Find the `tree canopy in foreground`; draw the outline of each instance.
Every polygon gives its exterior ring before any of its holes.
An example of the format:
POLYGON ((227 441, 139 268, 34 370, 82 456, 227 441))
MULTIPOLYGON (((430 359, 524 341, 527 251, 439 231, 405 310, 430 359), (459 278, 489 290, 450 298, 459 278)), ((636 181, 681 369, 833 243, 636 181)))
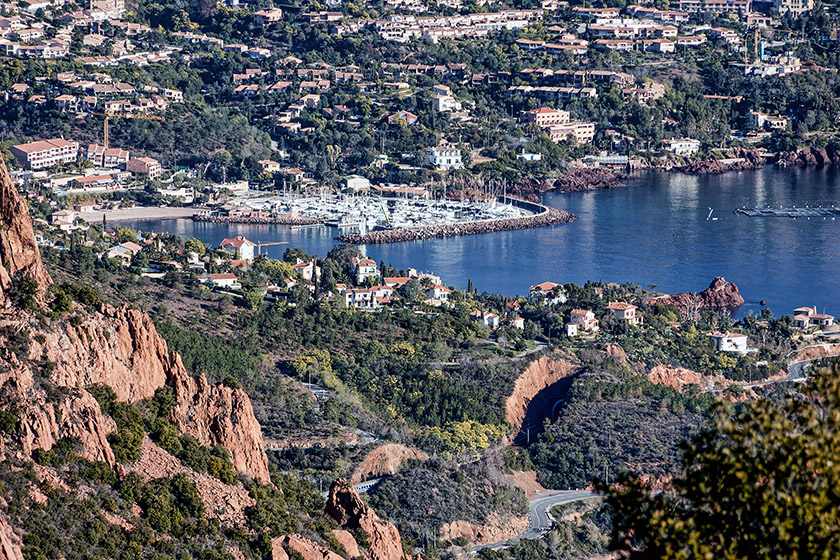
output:
POLYGON ((716 405, 710 427, 686 444, 681 476, 672 481, 667 491, 657 492, 640 479, 629 476, 607 492, 607 500, 614 510, 613 547, 624 552, 627 558, 707 559, 832 559, 840 557, 840 362, 835 362, 833 368, 821 369, 803 392, 781 400, 765 399, 741 405, 723 403, 716 405))

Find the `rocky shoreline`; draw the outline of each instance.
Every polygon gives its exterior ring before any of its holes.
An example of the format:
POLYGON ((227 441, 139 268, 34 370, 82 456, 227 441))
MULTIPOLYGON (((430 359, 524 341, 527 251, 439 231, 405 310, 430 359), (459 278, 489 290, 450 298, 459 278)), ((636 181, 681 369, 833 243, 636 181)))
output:
POLYGON ((220 223, 252 224, 255 225, 279 225, 302 226, 315 225, 323 223, 322 220, 310 218, 292 218, 284 217, 262 218, 247 216, 210 216, 198 214, 192 214, 192 220, 197 222, 220 223))
POLYGON ((570 169, 561 177, 555 180, 546 180, 534 179, 516 184, 509 190, 514 194, 531 202, 539 202, 542 194, 549 192, 582 192, 623 187, 627 177, 607 168, 583 168, 570 169))
POLYGON ((809 167, 822 167, 840 163, 840 148, 832 146, 825 148, 808 148, 796 151, 784 151, 769 157, 754 149, 735 149, 729 159, 711 159, 694 161, 686 165, 668 169, 674 171, 696 175, 707 175, 720 174, 731 171, 760 169, 766 165, 809 167))
POLYGON ((568 223, 576 219, 575 215, 565 211, 547 207, 543 213, 523 218, 513 218, 418 227, 409 229, 378 230, 363 234, 355 233, 344 234, 335 238, 339 241, 358 245, 363 244, 378 244, 403 242, 505 231, 551 226, 563 223, 568 223))

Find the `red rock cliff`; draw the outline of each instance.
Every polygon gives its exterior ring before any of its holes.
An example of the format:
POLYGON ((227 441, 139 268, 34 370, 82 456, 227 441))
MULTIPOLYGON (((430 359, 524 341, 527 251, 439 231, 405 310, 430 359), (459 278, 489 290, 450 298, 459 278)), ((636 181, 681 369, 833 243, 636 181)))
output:
POLYGON ((516 380, 511 395, 507 397, 505 404, 506 410, 506 418, 513 428, 512 433, 516 434, 521 429, 529 405, 536 395, 548 387, 563 379, 575 374, 579 368, 574 364, 565 360, 553 359, 547 356, 543 356, 530 364, 527 368, 516 380))
POLYGON ((4 161, 0 157, 0 306, 10 305, 9 294, 12 287, 13 280, 21 276, 27 276, 36 282, 38 299, 43 300, 47 287, 51 284, 51 279, 43 267, 36 241, 27 205, 12 184, 4 161))
POLYGON ((331 486, 325 512, 338 522, 340 526, 352 529, 359 529, 368 535, 368 555, 371 560, 408 560, 403 551, 399 532, 392 523, 380 519, 374 511, 362 501, 358 491, 354 488, 344 479, 337 479, 331 486))
POLYGON ((682 310, 691 308, 715 310, 722 310, 733 309, 743 305, 745 301, 741 295, 735 283, 726 281, 724 277, 716 277, 707 289, 697 294, 689 293, 681 293, 656 297, 652 299, 650 303, 671 304, 682 310))
MULTIPOLYGON (((263 482, 269 482, 268 467, 261 431, 247 396, 242 390, 210 385, 204 377, 193 378, 186 371, 178 355, 171 352, 146 313, 128 308, 103 305, 96 311, 74 310, 81 322, 76 326, 64 319, 45 324, 32 315, 15 309, 0 319, 7 328, 0 336, 0 386, 4 387, 0 406, 19 409, 21 452, 28 455, 37 448, 50 449, 58 439, 70 436, 80 439, 82 456, 114 464, 114 456, 106 437, 115 427, 85 387, 101 382, 112 387, 120 400, 134 402, 153 396, 158 388, 168 384, 175 389, 177 404, 172 418, 183 432, 193 435, 205 445, 227 447, 236 470, 263 482), (14 341, 15 337, 28 340, 27 345, 14 341)), ((0 270, 0 309, 12 306, 8 294, 14 278, 25 274, 36 281, 37 295, 42 304, 51 281, 42 264, 26 206, 11 183, 4 164, 0 160, 0 248, 3 266, 0 270)))

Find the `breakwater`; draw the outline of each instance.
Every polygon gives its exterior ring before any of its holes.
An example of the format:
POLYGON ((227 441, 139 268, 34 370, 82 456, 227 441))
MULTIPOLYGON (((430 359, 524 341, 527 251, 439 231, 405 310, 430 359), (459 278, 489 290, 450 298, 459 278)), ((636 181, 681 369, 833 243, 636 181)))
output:
POLYGON ((273 217, 233 216, 219 216, 200 214, 192 214, 192 220, 198 222, 261 225, 278 225, 301 226, 315 225, 322 224, 323 220, 311 218, 273 217))
POLYGON ((545 227, 570 222, 576 219, 575 215, 565 211, 522 200, 512 199, 506 199, 505 201, 538 213, 527 217, 484 220, 386 230, 371 231, 363 234, 357 233, 348 233, 334 238, 339 241, 358 245, 363 244, 379 244, 405 242, 504 231, 545 227))

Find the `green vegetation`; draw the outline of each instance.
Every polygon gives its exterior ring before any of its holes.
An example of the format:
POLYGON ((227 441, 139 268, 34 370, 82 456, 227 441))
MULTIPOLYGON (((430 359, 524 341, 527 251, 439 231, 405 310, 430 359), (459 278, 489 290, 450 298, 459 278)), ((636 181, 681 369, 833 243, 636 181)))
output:
POLYGON ((679 459, 678 443, 697 432, 702 424, 706 408, 712 401, 711 397, 698 395, 696 390, 681 394, 672 389, 651 383, 644 378, 622 372, 602 372, 583 375, 573 383, 556 422, 548 427, 528 449, 528 455, 536 468, 541 482, 548 487, 565 489, 585 487, 595 480, 613 479, 623 471, 641 472, 654 477, 668 476, 676 471, 679 459))
POLYGON ((802 395, 779 400, 763 399, 737 406, 722 402, 715 405, 710 424, 687 444, 682 460, 682 469, 667 492, 655 492, 637 477, 624 477, 616 488, 609 491, 608 500, 614 511, 613 545, 633 558, 682 559, 708 557, 765 559, 776 558, 833 558, 840 554, 836 489, 840 474, 834 450, 840 445, 840 363, 818 373, 802 395))
POLYGON ((527 508, 524 494, 520 489, 502 486, 490 480, 481 465, 468 465, 462 468, 456 468, 437 461, 424 462, 409 462, 396 475, 386 478, 369 492, 370 502, 380 515, 394 521, 402 536, 414 540, 418 545, 427 550, 435 546, 435 539, 443 524, 459 519, 480 524, 487 521, 487 516, 494 512, 505 516, 526 514, 527 508))
POLYGON ((94 395, 103 411, 114 419, 118 429, 107 437, 118 463, 131 463, 139 457, 141 444, 146 433, 162 448, 176 457, 186 466, 200 473, 205 472, 227 484, 233 485, 238 483, 238 478, 235 472, 227 451, 223 447, 206 448, 195 438, 189 435, 180 435, 176 425, 168 419, 176 401, 172 389, 166 385, 158 389, 153 398, 134 405, 117 401, 114 391, 106 385, 94 385, 87 388, 94 395))

